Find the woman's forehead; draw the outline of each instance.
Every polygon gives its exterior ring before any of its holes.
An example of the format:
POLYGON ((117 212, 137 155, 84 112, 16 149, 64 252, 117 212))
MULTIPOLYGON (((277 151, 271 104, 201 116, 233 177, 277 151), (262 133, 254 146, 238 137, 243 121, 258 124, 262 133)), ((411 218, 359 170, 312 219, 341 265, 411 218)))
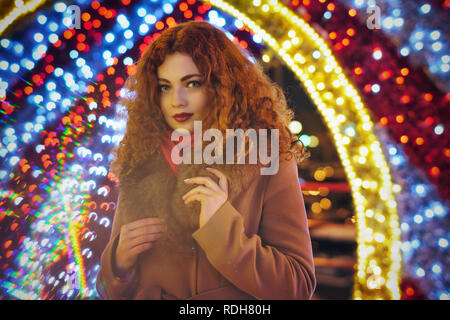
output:
POLYGON ((157 68, 158 76, 163 78, 177 76, 181 74, 193 74, 200 73, 198 68, 193 60, 189 55, 177 52, 173 54, 167 55, 165 59, 161 65, 157 68))

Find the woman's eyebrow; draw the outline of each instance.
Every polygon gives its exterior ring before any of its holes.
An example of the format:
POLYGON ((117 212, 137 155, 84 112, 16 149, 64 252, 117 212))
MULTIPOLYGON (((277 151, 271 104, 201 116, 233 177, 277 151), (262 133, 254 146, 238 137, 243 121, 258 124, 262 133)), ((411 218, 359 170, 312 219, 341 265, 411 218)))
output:
MULTIPOLYGON (((190 74, 183 76, 181 79, 181 81, 184 81, 190 78, 198 76, 201 77, 201 75, 199 74, 190 74)), ((158 78, 159 81, 164 81, 170 83, 170 81, 166 79, 162 78, 158 78)))

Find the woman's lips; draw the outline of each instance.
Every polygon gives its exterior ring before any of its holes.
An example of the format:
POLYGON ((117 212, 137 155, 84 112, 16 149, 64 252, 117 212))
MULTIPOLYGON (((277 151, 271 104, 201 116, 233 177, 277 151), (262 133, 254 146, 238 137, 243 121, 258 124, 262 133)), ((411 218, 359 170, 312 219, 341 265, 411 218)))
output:
POLYGON ((180 113, 182 114, 177 114, 172 117, 178 122, 182 122, 186 121, 194 115, 191 113, 180 113))

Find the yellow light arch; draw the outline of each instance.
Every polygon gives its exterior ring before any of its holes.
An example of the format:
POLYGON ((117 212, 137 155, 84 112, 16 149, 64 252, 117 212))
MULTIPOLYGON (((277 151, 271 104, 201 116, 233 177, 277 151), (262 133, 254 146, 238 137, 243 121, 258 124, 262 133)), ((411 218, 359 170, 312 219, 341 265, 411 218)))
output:
POLYGON ((358 92, 347 78, 323 38, 301 18, 290 11, 287 7, 275 0, 255 0, 251 1, 233 0, 228 1, 216 0, 207 0, 210 4, 240 20, 256 34, 260 34, 264 42, 281 57, 305 87, 307 92, 319 110, 332 134, 334 142, 351 187, 357 222, 357 261, 353 299, 400 299, 399 281, 401 268, 400 233, 397 211, 388 164, 381 149, 381 145, 373 130, 373 122, 358 92))
POLYGON ((25 3, 21 0, 16 0, 14 8, 4 15, 0 22, 0 35, 13 23, 18 19, 23 16, 29 13, 34 11, 38 7, 44 3, 45 3, 45 0, 31 0, 25 3))

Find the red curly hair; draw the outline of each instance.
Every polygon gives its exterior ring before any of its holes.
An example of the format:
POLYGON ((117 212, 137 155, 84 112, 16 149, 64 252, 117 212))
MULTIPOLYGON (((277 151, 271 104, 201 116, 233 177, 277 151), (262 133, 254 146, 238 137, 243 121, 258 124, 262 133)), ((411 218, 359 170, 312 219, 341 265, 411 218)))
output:
POLYGON ((191 57, 202 75, 210 105, 202 120, 202 129, 217 128, 225 134, 225 129, 279 129, 279 153, 295 157, 298 164, 308 156, 304 147, 298 144, 299 138, 290 132, 288 125, 294 117, 293 111, 287 107, 286 99, 282 90, 265 75, 261 66, 252 62, 247 52, 241 49, 228 39, 225 33, 206 22, 191 21, 174 26, 166 30, 146 48, 137 65, 136 73, 129 77, 125 85, 126 93, 119 102, 127 111, 127 127, 123 139, 113 152, 116 156, 111 165, 112 172, 118 177, 124 176, 136 169, 158 149, 162 137, 170 130, 161 111, 157 75, 157 69, 164 61, 167 55, 177 52, 187 54, 191 57))

